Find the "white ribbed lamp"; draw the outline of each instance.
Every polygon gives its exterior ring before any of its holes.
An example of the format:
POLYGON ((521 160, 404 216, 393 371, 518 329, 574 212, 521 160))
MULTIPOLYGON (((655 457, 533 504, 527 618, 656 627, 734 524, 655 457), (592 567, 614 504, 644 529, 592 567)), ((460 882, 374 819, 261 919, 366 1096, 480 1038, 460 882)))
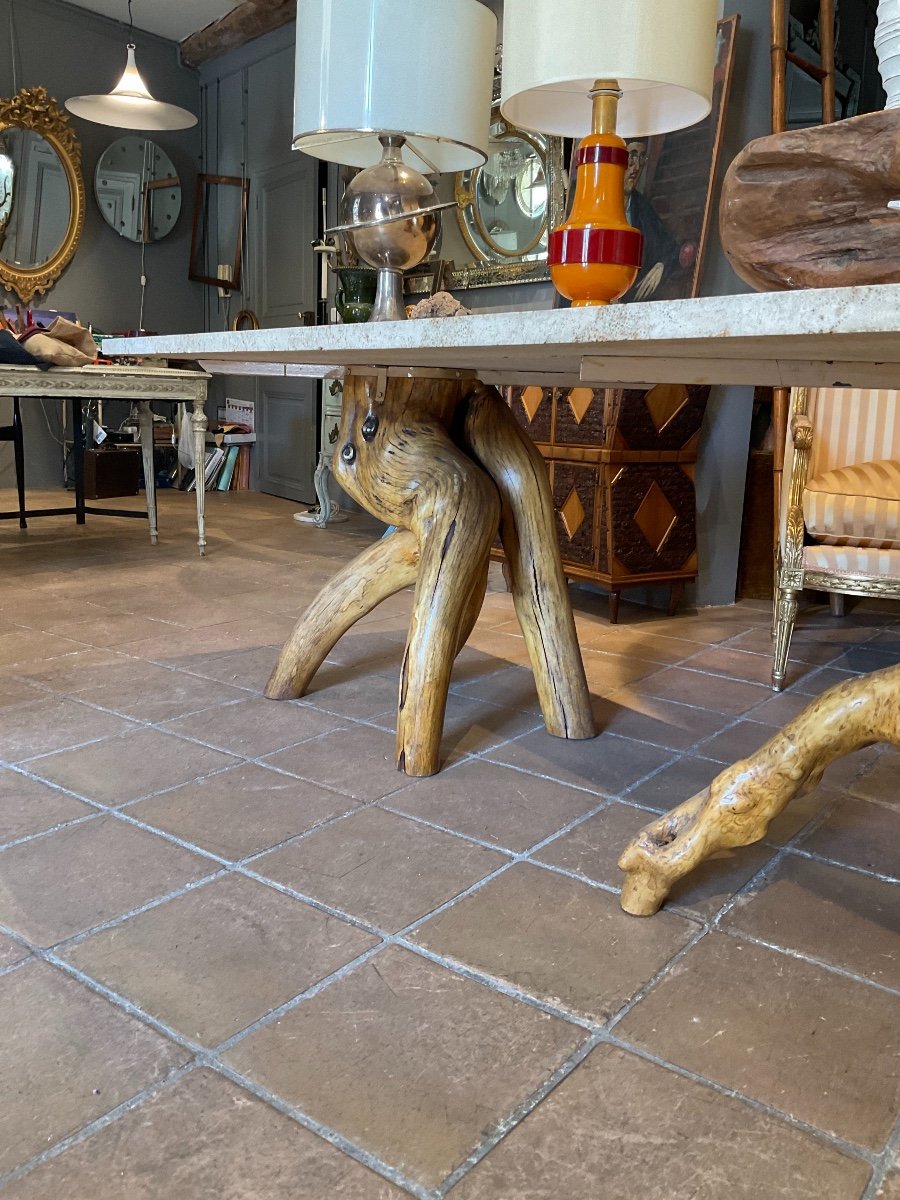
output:
POLYGON ((710 113, 720 0, 537 0, 504 0, 501 112, 512 125, 581 140, 575 159, 577 169, 575 195, 569 218, 549 238, 548 261, 555 286, 577 306, 608 304, 631 288, 642 264, 643 236, 626 217, 624 185, 628 156, 624 139, 661 134, 696 123, 710 113))
POLYGON ((504 0, 501 113, 519 127, 577 139, 591 132, 591 105, 587 97, 596 79, 616 80, 623 94, 619 104, 617 130, 625 138, 664 133, 696 123, 710 113, 719 0, 552 0, 504 0))
POLYGON ((196 125, 198 118, 187 110, 171 104, 155 100, 147 88, 136 66, 134 43, 127 44, 127 63, 121 79, 111 93, 72 97, 65 101, 65 107, 75 115, 99 124, 120 128, 147 131, 160 131, 186 129, 196 125))

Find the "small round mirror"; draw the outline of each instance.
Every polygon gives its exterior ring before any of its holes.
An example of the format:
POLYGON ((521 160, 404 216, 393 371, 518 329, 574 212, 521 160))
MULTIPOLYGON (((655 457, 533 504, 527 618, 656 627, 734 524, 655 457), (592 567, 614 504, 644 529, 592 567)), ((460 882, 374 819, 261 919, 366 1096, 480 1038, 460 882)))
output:
POLYGON ((175 227, 181 208, 181 186, 175 167, 165 151, 148 139, 138 136, 127 136, 109 145, 98 162, 95 174, 95 197, 106 222, 122 236, 134 242, 151 242, 161 240, 175 227))

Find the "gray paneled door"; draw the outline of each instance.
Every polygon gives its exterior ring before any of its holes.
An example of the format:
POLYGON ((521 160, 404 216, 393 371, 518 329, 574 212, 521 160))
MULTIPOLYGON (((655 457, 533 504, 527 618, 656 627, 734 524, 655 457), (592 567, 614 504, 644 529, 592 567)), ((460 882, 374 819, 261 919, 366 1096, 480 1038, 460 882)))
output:
MULTIPOLYGON (((297 325, 301 311, 316 311, 318 263, 309 246, 317 234, 317 162, 305 154, 295 153, 290 161, 260 172, 251 182, 251 253, 254 262, 256 309, 262 327, 297 325)), ((262 491, 303 503, 315 503, 313 480, 316 458, 318 383, 310 380, 271 380, 261 377, 257 391, 258 487, 262 491)))

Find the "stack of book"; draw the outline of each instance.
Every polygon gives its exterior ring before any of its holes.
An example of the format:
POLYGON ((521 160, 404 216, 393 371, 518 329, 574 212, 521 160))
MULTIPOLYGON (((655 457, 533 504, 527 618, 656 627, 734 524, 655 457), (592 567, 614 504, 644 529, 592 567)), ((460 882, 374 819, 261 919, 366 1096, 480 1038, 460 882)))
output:
MULTIPOLYGON (((249 490, 251 442, 218 445, 214 444, 207 445, 203 472, 205 491, 249 490)), ((182 478, 181 489, 187 491, 194 490, 196 486, 196 472, 190 469, 182 478)))

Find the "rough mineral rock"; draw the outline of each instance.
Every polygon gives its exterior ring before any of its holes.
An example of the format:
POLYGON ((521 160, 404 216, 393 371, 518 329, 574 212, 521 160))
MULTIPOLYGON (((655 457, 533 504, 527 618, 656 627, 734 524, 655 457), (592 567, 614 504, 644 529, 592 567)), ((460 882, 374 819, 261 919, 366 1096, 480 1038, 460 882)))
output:
POLYGON ((723 249, 737 274, 757 290, 778 290, 900 282, 900 212, 888 209, 888 201, 900 198, 900 109, 868 114, 836 123, 775 134, 752 142, 732 162, 724 182, 720 207, 720 232, 723 249))
POLYGON ((408 312, 409 318, 455 317, 469 315, 469 311, 447 291, 440 291, 414 305, 408 312))

